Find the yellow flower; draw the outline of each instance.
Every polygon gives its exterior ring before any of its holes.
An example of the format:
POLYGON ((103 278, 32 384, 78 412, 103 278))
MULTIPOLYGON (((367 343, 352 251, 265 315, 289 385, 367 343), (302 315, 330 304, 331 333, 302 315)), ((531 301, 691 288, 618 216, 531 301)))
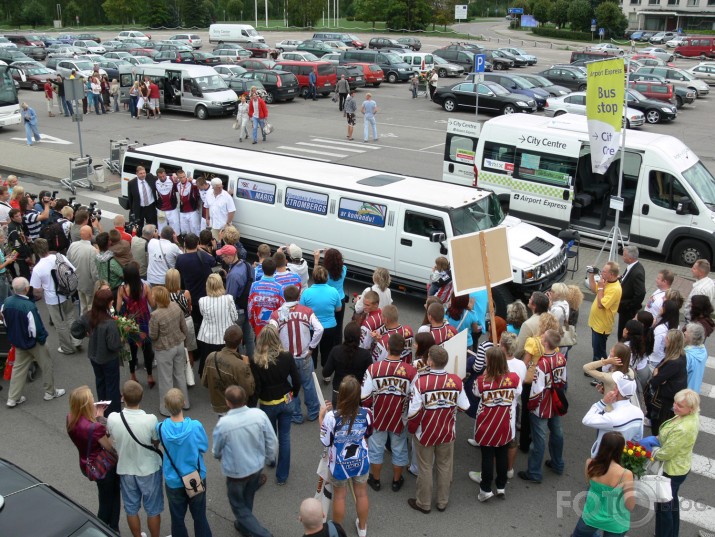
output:
POLYGON ((634 452, 632 451, 634 450, 628 450, 627 453, 632 456, 634 452))
POLYGON ((624 447, 623 452, 626 453, 627 453, 627 449, 628 448, 624 447))

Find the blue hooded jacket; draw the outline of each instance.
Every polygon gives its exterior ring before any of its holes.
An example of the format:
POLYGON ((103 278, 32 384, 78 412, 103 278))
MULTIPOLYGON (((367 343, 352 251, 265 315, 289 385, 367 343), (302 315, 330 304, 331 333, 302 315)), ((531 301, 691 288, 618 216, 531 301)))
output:
POLYGON ((169 417, 157 425, 157 431, 163 442, 163 446, 165 450, 163 460, 163 470, 166 483, 169 488, 185 488, 180 476, 186 475, 197 469, 197 464, 202 481, 206 476, 206 469, 202 455, 208 450, 208 439, 204 427, 199 421, 186 418, 181 422, 173 422, 169 417), (176 467, 176 471, 166 454, 167 449, 176 467))

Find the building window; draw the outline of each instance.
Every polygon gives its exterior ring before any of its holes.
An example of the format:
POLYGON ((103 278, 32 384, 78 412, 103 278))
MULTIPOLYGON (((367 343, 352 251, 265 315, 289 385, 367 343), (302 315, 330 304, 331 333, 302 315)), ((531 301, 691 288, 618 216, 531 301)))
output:
POLYGON ((687 2, 687 6, 690 7, 698 6, 699 4, 699 0, 688 0, 687 2))
POLYGON ((668 5, 679 5, 679 0, 668 0, 668 5))
POLYGON ((641 0, 630 0, 630 4, 633 5, 639 5, 641 4, 641 0))
POLYGON ((649 0, 649 5, 658 5, 660 4, 660 0, 649 0))

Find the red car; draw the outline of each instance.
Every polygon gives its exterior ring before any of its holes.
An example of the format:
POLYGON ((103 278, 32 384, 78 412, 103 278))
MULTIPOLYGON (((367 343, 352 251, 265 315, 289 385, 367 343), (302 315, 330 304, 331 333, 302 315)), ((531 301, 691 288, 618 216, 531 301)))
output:
POLYGON ((364 77, 365 85, 371 85, 374 87, 378 87, 384 80, 384 73, 380 67, 376 64, 352 62, 346 65, 356 66, 360 70, 364 77))
POLYGON ((272 48, 264 43, 249 43, 245 45, 244 44, 244 48, 252 52, 253 58, 270 58, 275 60, 279 54, 278 50, 272 48))

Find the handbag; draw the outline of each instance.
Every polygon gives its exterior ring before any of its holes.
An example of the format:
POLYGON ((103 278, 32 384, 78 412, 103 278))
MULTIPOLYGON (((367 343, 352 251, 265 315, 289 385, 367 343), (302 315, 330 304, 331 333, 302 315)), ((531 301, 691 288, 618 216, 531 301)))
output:
POLYGON ((238 130, 239 128, 239 122, 237 119, 235 122, 234 120, 232 127, 234 130, 238 130))
POLYGON ((635 481, 636 485, 636 496, 647 499, 647 507, 651 507, 653 503, 667 503, 672 501, 673 497, 670 478, 663 475, 663 461, 656 461, 647 467, 647 472, 654 472, 641 476, 641 479, 635 481))
POLYGON ((271 134, 274 130, 274 128, 271 123, 266 123, 263 129, 263 134, 267 135, 271 134))
POLYGON ((189 360, 188 350, 185 349, 185 371, 186 383, 189 388, 195 386, 195 378, 194 374, 193 369, 189 360))
POLYGON ((190 499, 205 492, 205 488, 199 472, 200 466, 200 452, 197 461, 197 469, 187 474, 182 476, 175 465, 163 441, 161 430, 163 423, 159 425, 159 438, 165 453, 176 473, 180 476, 184 486, 186 494, 190 499))
POLYGON ((99 481, 105 478, 110 471, 116 468, 118 460, 117 455, 113 452, 102 448, 95 457, 90 459, 93 436, 93 432, 96 426, 96 422, 91 425, 86 455, 85 472, 86 477, 91 481, 99 481))
POLYGON ((570 347, 574 346, 578 343, 578 339, 575 327, 569 324, 568 319, 565 308, 563 306, 559 305, 563 312, 564 316, 564 320, 561 332, 561 339, 560 346, 565 347, 570 347))

